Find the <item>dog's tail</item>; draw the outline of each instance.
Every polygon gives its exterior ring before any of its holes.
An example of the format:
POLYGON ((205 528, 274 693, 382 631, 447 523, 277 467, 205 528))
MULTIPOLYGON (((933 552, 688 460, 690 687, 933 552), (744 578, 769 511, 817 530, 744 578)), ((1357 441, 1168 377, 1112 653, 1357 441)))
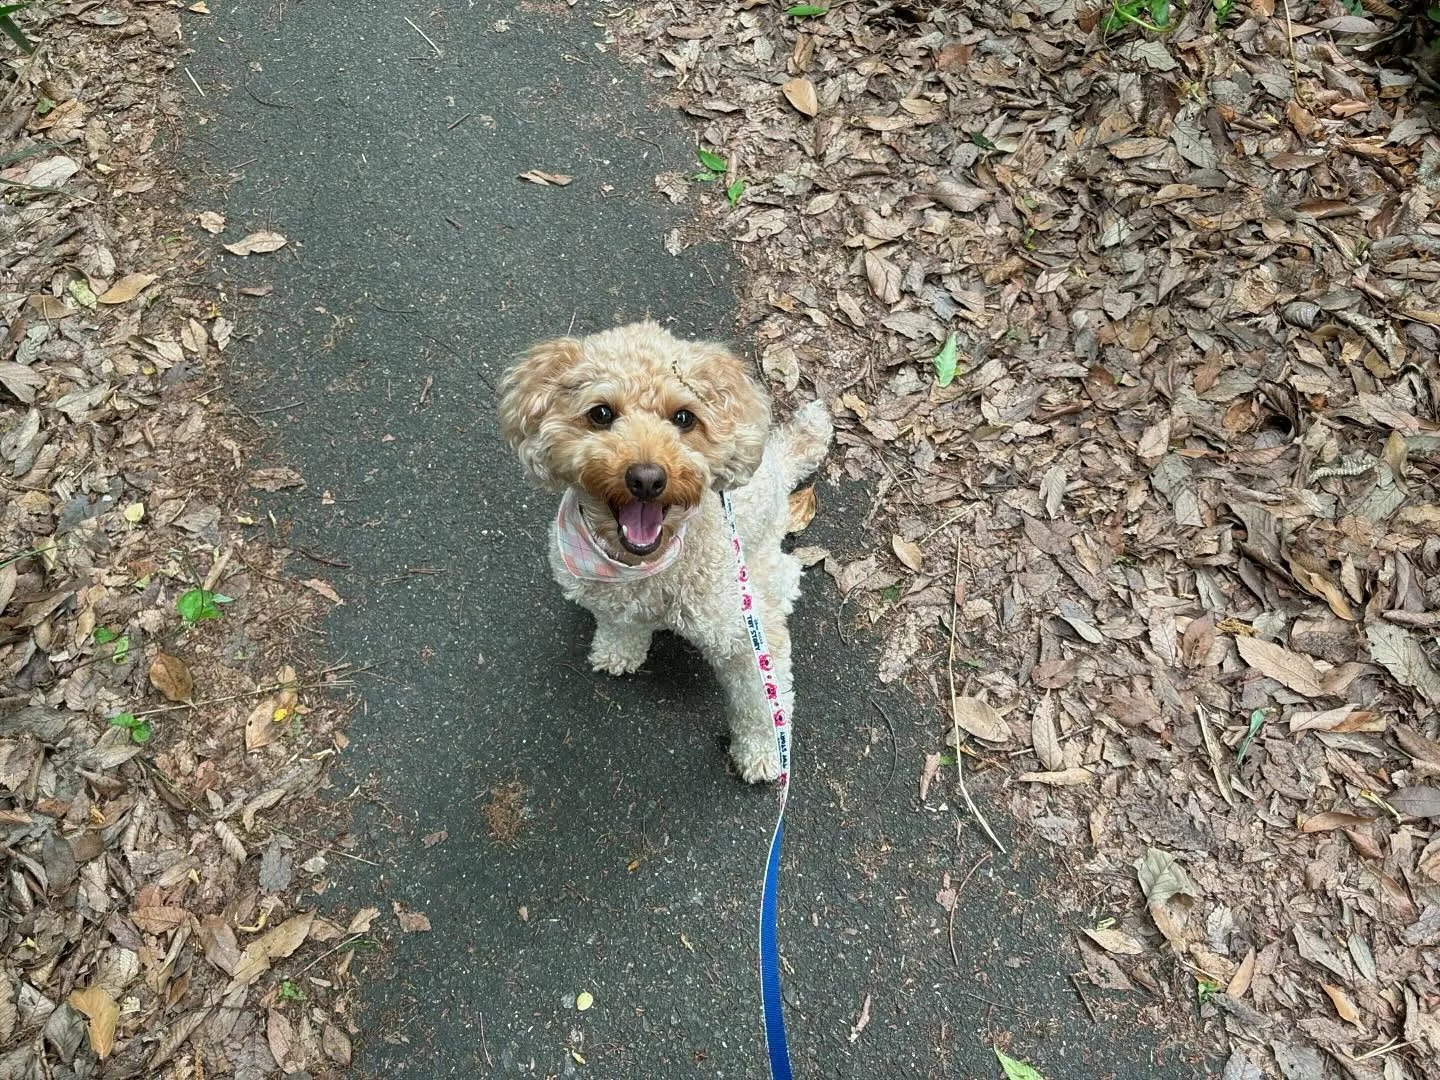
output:
POLYGON ((784 451, 781 466, 787 490, 808 477, 825 457, 833 438, 833 426, 829 412, 823 401, 817 399, 806 404, 787 422, 779 427, 784 451))

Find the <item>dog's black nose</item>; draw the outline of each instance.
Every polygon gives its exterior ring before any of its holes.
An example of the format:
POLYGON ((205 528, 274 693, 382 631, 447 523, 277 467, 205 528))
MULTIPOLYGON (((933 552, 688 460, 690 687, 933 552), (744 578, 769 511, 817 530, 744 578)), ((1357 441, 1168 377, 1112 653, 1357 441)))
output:
POLYGON ((625 474, 626 486, 631 495, 640 500, 652 500, 659 497, 665 489, 668 479, 666 471, 661 465, 651 463, 629 465, 625 474))

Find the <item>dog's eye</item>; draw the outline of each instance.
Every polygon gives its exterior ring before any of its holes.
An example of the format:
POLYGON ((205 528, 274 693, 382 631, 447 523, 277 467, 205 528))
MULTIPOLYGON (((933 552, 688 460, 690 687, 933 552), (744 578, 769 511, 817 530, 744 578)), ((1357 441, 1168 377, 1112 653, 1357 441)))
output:
POLYGON ((614 410, 606 404, 600 404, 591 408, 587 414, 590 421, 597 427, 606 428, 613 424, 616 417, 614 410))
POLYGON ((697 419, 693 413, 688 410, 681 409, 672 414, 671 421, 676 427, 683 432, 687 432, 693 428, 697 423, 697 419))

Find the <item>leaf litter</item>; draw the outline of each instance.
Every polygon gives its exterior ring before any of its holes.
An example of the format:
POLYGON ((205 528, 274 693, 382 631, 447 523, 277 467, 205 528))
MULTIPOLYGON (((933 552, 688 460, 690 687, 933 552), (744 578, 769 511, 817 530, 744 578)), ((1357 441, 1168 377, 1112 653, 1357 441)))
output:
MULTIPOLYGON (((342 929, 313 911, 328 883, 325 858, 292 855, 301 829, 330 828, 336 851, 351 844, 340 818, 315 798, 325 765, 345 744, 340 709, 326 692, 349 685, 349 668, 315 669, 311 625, 335 591, 318 579, 303 587, 284 574, 288 551, 261 528, 254 490, 299 486, 299 475, 279 464, 248 471, 262 432, 225 403, 222 352, 244 314, 233 292, 203 284, 226 221, 215 212, 180 218, 177 179, 159 149, 183 116, 173 67, 184 14, 164 5, 27 9, 25 27, 45 48, 0 66, 0 508, 0 824, 8 900, 0 917, 0 1075, 154 1077, 332 1075, 351 1060, 353 947, 376 934, 374 907, 342 929), (245 719, 265 704, 263 740, 245 719)), ((263 228, 226 247, 235 254, 258 255, 285 247, 284 235, 263 228)))
MULTIPOLYGON (((702 227, 666 239, 671 252, 707 232, 730 238, 747 267, 742 300, 762 372, 780 398, 814 392, 832 404, 839 430, 828 478, 865 484, 874 495, 871 550, 824 558, 856 623, 885 644, 879 675, 936 704, 936 750, 960 727, 973 785, 1074 863, 1086 890, 1073 898, 1077 919, 1114 911, 1124 937, 1084 938, 1089 981, 1164 1001, 1171 1031, 1229 1042, 1225 1076, 1420 1078, 1440 1055, 1440 834, 1433 823, 1440 764, 1440 278, 1439 151, 1424 65, 1405 53, 1413 15, 1382 4, 1288 3, 1165 5, 1029 0, 1003 5, 860 0, 799 11, 745 0, 701 6, 651 0, 612 17, 609 45, 657 80, 691 123, 711 176, 743 161, 748 184, 734 207, 716 186, 660 187, 699 212, 702 227), (946 694, 946 652, 953 628, 966 685, 946 694), (944 570, 958 543, 965 555, 954 597, 944 570), (1089 820, 1089 849, 1053 822, 1089 820), (1166 33, 1144 31, 1163 7, 1166 33)), ((929 753, 919 791, 948 782, 929 753)))

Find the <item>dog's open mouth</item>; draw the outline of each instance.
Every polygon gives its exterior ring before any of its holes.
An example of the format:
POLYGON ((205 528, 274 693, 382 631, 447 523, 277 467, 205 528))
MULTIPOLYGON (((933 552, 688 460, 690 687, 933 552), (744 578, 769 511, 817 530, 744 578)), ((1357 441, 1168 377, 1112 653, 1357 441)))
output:
POLYGON ((654 501, 637 501, 611 507, 617 522, 620 542, 631 554, 643 556, 653 553, 660 545, 663 523, 667 508, 664 504, 654 501))

